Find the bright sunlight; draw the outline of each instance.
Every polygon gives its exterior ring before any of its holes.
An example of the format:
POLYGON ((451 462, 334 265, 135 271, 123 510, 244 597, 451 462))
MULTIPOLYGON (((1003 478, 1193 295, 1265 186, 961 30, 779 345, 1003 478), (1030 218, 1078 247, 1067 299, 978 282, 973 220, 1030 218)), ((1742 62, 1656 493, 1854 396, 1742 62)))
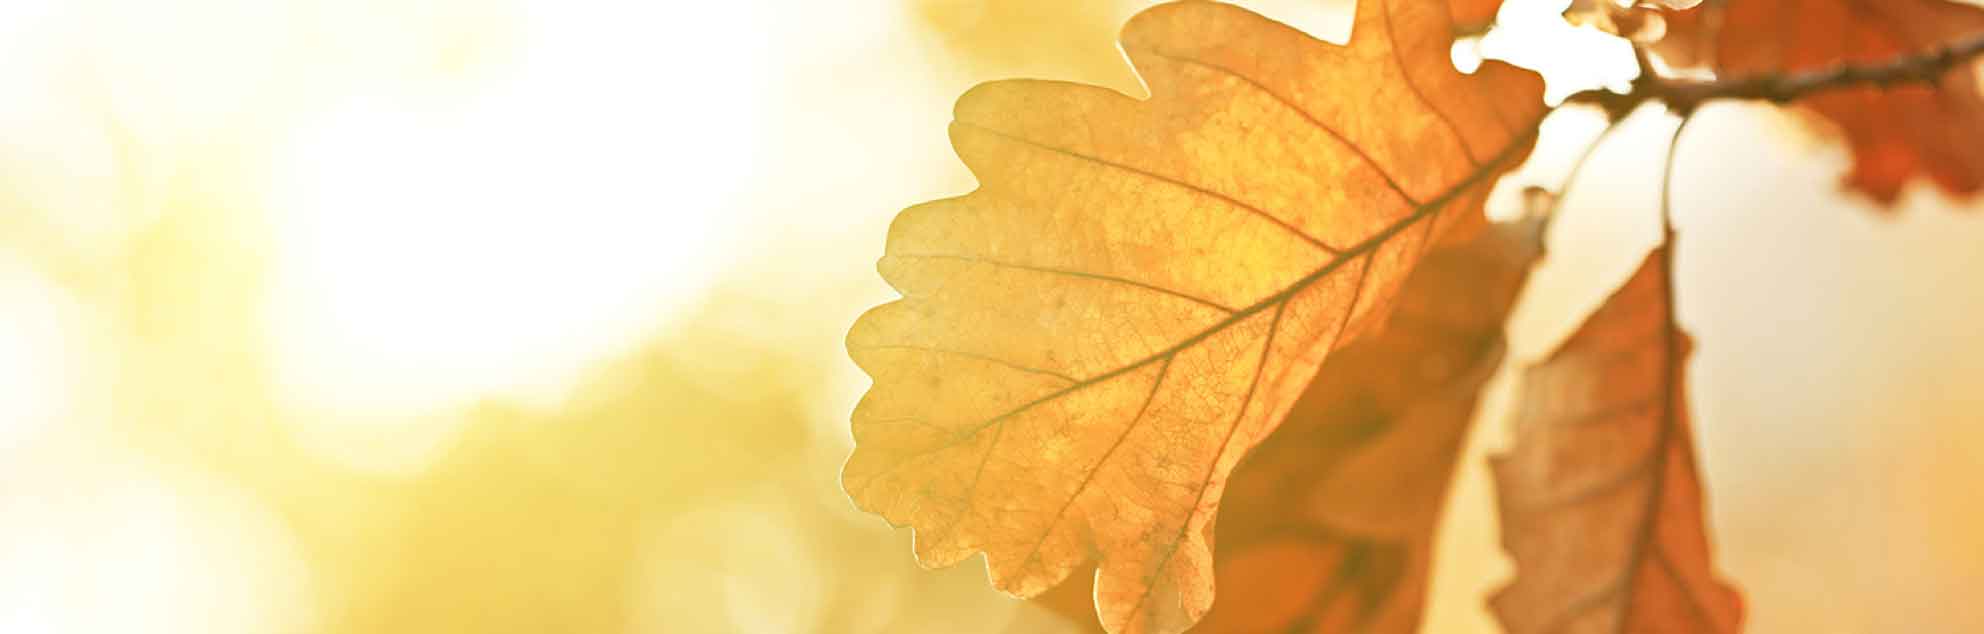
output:
POLYGON ((748 30, 758 9, 736 3, 698 19, 699 26, 656 32, 657 25, 679 24, 660 6, 541 1, 518 6, 513 49, 483 52, 495 67, 442 92, 412 82, 382 85, 307 114, 281 147, 269 200, 277 239, 270 317, 280 390, 288 403, 364 434, 431 434, 435 429, 380 430, 376 424, 433 426, 434 419, 407 416, 455 408, 495 394, 555 405, 583 369, 649 334, 654 323, 701 290, 725 261, 735 257, 736 213, 721 211, 723 203, 749 183, 767 53, 748 30), (696 86, 709 98, 686 98, 682 85, 696 86))

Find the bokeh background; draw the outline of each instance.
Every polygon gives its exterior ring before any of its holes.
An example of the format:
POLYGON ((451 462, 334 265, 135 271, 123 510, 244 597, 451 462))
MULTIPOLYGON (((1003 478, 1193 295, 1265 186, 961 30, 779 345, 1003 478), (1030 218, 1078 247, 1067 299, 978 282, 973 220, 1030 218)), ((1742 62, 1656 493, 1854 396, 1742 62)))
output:
MULTIPOLYGON (((893 297, 872 271, 889 217, 906 205, 971 189, 943 134, 953 98, 974 83, 1014 75, 1079 80, 1142 93, 1112 41, 1118 24, 1149 2, 1128 0, 884 0, 683 4, 556 0, 3 0, 0 15, 0 631, 12 633, 707 632, 1058 632, 1060 617, 990 591, 980 565, 919 571, 904 532, 853 510, 836 485, 849 411, 867 383, 841 352, 841 335, 861 310, 893 297)), ((1675 198, 1682 318, 1701 343, 1691 378, 1722 568, 1745 587, 1756 632, 1967 632, 1984 630, 1984 509, 1975 484, 1984 474, 1983 206, 1916 187, 1887 215, 1838 189, 1843 150, 1805 117, 1753 105, 1714 105, 1683 137, 1675 198)), ((1624 277, 1655 239, 1658 166, 1673 118, 1643 111, 1607 141, 1574 188, 1512 327, 1513 364, 1542 356, 1624 277)), ((1506 444, 1507 372, 1484 406, 1444 524, 1428 632, 1494 632, 1481 600, 1512 572, 1497 546, 1484 455, 1506 444)), ((1481 51, 1546 70, 1553 95, 1631 77, 1625 46, 1554 19, 1563 2, 1510 0, 1497 35, 1456 48, 1459 61, 1481 51)), ((1490 214, 1514 214, 1522 185, 1554 185, 1601 121, 1569 111, 1548 122, 1536 160, 1499 189, 1490 214)), ((1258 0, 1245 5, 1340 41, 1349 0, 1258 0)))

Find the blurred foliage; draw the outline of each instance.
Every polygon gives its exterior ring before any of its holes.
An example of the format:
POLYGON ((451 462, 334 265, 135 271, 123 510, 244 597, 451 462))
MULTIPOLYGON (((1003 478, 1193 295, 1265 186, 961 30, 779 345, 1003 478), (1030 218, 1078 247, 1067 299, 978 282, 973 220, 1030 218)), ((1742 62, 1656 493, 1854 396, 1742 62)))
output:
POLYGON ((841 367, 792 339, 818 336, 802 305, 844 288, 769 290, 757 270, 776 262, 742 261, 735 281, 662 329, 649 343, 596 369, 560 405, 545 407, 492 400, 463 411, 429 413, 424 424, 460 426, 431 464, 410 474, 367 474, 326 459, 295 434, 300 422, 272 397, 257 326, 262 269, 256 214, 187 186, 187 193, 133 235, 94 275, 92 302, 112 316, 121 359, 114 433, 156 460, 212 474, 238 488, 284 523, 313 576, 317 619, 310 632, 754 631, 1005 631, 1050 631, 1056 621, 984 589, 981 573, 966 566, 935 577, 914 567, 896 534, 850 510, 832 478, 846 445, 818 430, 836 427, 824 393, 841 367), (1005 606, 966 630, 946 626, 964 606, 989 601, 1005 606))
POLYGON ((417 478, 383 486, 367 499, 390 512, 361 515, 386 527, 359 549, 319 562, 348 573, 337 582, 349 603, 336 631, 474 631, 478 632, 621 631, 641 598, 632 594, 643 571, 634 566, 658 521, 724 498, 778 473, 776 466, 793 461, 806 446, 807 397, 824 369, 722 331, 740 313, 764 309, 745 300, 718 300, 642 351, 599 371, 566 406, 544 413, 495 403, 474 409, 457 445, 417 478))

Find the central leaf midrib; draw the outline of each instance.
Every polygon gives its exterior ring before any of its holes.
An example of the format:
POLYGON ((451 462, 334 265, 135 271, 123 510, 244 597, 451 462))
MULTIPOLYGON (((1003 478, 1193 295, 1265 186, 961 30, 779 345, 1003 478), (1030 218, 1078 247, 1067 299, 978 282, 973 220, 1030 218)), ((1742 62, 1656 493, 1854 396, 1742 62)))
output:
POLYGON ((1503 150, 1464 179, 1438 196, 1417 206, 1412 213, 1338 254, 1329 262, 1296 280, 1283 289, 1233 313, 1203 330, 1149 356, 1080 381, 1018 406, 959 433, 956 439, 921 453, 928 454, 953 447, 987 428, 1042 404, 1122 375, 1154 362, 1170 357, 1278 303, 1286 300, 1353 260, 1377 249, 1406 228, 1434 214, 1461 194, 1476 185, 1517 154, 1536 134, 1541 121, 1540 117, 1523 136, 1513 139, 1503 150))

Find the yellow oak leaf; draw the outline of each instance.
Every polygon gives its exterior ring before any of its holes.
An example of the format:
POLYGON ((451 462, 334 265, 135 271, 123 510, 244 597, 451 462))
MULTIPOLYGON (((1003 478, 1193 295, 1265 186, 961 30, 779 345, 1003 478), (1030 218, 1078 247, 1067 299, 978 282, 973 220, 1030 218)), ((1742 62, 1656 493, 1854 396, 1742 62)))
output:
POLYGON ((915 529, 914 548, 923 564, 944 567, 983 551, 994 586, 1019 596, 1034 596, 1097 561, 1096 602, 1101 621, 1111 632, 1178 632, 1202 618, 1213 601, 1213 522, 1228 475, 1246 452, 1276 427, 1330 352, 1380 325, 1398 288, 1432 242, 1479 227, 1482 201, 1498 176, 1524 159, 1544 111, 1538 77, 1496 62, 1462 75, 1448 59, 1454 28, 1444 2, 1360 1, 1348 45, 1332 45, 1237 7, 1185 1, 1151 8, 1129 21, 1120 42, 1152 93, 1147 100, 1077 83, 1017 80, 983 84, 960 98, 951 132, 954 147, 981 184, 969 195, 911 207, 895 219, 879 270, 904 299, 875 308, 854 324, 847 341, 851 356, 876 382, 852 416, 856 449, 843 470, 843 485, 859 507, 915 529))

